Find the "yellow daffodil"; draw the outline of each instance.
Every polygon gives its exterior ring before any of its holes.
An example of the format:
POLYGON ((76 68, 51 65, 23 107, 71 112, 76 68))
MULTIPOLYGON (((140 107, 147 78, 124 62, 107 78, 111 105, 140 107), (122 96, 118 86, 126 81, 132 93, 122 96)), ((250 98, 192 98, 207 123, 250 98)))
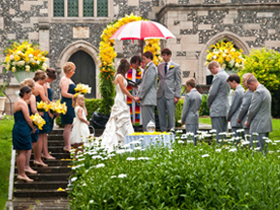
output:
POLYGON ((31 115, 30 118, 37 127, 41 130, 43 129, 43 127, 46 123, 44 119, 37 113, 35 115, 31 115))

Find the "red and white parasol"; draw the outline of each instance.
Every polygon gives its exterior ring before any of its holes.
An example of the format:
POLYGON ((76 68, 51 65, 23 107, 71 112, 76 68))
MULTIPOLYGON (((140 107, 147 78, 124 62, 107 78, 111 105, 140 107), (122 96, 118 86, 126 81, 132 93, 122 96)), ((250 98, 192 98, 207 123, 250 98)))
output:
POLYGON ((121 40, 137 40, 156 39, 164 39, 175 38, 175 37, 166 27, 159 23, 152 21, 135 21, 126 24, 119 28, 113 35, 110 39, 121 40))

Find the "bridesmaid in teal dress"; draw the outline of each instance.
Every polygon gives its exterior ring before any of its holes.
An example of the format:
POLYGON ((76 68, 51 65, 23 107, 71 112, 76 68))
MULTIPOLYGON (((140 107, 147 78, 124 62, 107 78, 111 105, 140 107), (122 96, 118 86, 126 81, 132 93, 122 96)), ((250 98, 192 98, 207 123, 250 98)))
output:
POLYGON ((74 117, 75 117, 74 109, 72 106, 72 98, 74 97, 75 91, 76 86, 70 78, 75 74, 75 70, 76 68, 75 64, 71 62, 67 62, 63 67, 63 70, 65 74, 61 79, 60 81, 61 95, 61 103, 66 103, 67 108, 67 112, 65 115, 61 114, 61 123, 65 125, 63 135, 65 145, 63 149, 65 151, 69 152, 71 148, 70 137, 71 129, 74 117))
MULTIPOLYGON (((35 154, 34 155, 34 165, 42 166, 43 167, 47 167, 48 165, 43 162, 41 158, 44 141, 47 141, 48 123, 48 113, 46 112, 39 112, 39 114, 43 117, 46 122, 46 123, 43 127, 43 130, 39 130, 39 137, 37 142, 37 146, 36 150, 39 151, 35 154)), ((42 101, 48 103, 49 103, 49 99, 48 98, 45 90, 44 85, 46 82, 46 74, 44 71, 40 70, 37 70, 33 79, 35 82, 35 84, 33 94, 34 94, 36 98, 36 102, 38 102, 42 101)))
POLYGON ((29 114, 28 106, 25 100, 29 99, 31 95, 31 88, 27 86, 22 86, 24 87, 21 87, 19 95, 20 97, 15 101, 13 105, 14 117, 15 121, 13 129, 12 134, 13 149, 17 150, 17 169, 18 171, 17 180, 22 180, 28 182, 33 182, 33 180, 28 177, 25 172, 26 158, 28 149, 29 150, 31 150, 32 146, 31 133, 34 133, 36 129, 34 126, 29 114))
MULTIPOLYGON (((38 112, 36 106, 36 99, 34 95, 32 93, 31 96, 26 102, 28 104, 29 112, 30 115, 35 114, 38 112)), ((32 147, 34 155, 37 154, 38 151, 36 150, 37 146, 37 141, 39 137, 39 130, 37 126, 35 124, 36 132, 32 134, 31 135, 32 143, 32 147)), ((28 173, 33 174, 37 174, 37 171, 33 170, 30 166, 31 150, 28 150, 26 158, 25 172, 28 173)), ((22 86, 29 86, 33 92, 34 90, 35 83, 33 79, 29 78, 26 79, 19 84, 22 86)))
MULTIPOLYGON (((48 68, 46 71, 47 76, 46 78, 46 82, 44 85, 45 90, 47 93, 47 94, 49 101, 53 101, 52 97, 53 93, 52 89, 50 87, 50 83, 54 81, 57 78, 55 69, 48 68)), ((52 159, 56 159, 54 157, 49 154, 48 149, 48 140, 46 137, 43 142, 43 152, 42 157, 48 160, 52 159)), ((46 132, 48 133, 52 131, 53 129, 55 114, 53 114, 49 111, 47 114, 48 121, 47 130, 46 132)))

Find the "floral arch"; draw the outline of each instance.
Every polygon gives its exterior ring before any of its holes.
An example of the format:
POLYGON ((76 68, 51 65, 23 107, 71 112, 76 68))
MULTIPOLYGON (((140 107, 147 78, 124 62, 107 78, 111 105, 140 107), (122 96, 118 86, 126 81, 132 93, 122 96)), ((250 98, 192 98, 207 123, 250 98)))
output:
MULTIPOLYGON (((107 25, 103 32, 101 36, 101 41, 99 47, 99 52, 100 50, 99 57, 100 62, 99 69, 100 70, 99 77, 99 90, 101 94, 102 98, 101 104, 99 112, 109 116, 111 108, 114 102, 114 85, 113 83, 115 71, 114 61, 117 55, 114 48, 114 40, 110 40, 110 37, 122 26, 130 22, 139 21, 143 19, 142 17, 131 14, 130 16, 126 15, 126 16, 107 25)), ((161 61, 160 54, 160 39, 152 39, 150 40, 146 40, 145 43, 144 52, 151 51, 154 55, 154 60, 153 60, 156 65, 161 61)))

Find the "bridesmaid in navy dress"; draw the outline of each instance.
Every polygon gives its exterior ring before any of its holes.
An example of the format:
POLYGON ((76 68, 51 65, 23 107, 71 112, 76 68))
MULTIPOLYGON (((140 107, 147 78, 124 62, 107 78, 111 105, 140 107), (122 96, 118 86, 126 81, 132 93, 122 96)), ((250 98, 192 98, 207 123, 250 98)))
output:
MULTIPOLYGON (((34 95, 32 93, 31 96, 26 102, 28 104, 29 112, 30 115, 35 114, 38 112, 36 106, 36 99, 34 95)), ((37 146, 37 141, 39 137, 38 134, 39 134, 39 130, 36 125, 35 128, 36 128, 36 132, 32 134, 31 135, 32 143, 32 147, 34 154, 35 155, 38 151, 36 150, 37 146)), ((26 159, 25 172, 28 173, 33 174, 37 174, 37 171, 33 170, 30 166, 30 164, 31 150, 28 150, 27 153, 26 159)), ((29 78, 28 78, 19 84, 22 86, 28 86, 30 87, 33 92, 34 90, 35 83, 33 79, 29 78)))
POLYGON ((75 64, 71 62, 67 62, 63 67, 63 70, 65 74, 61 79, 60 81, 61 95, 61 103, 67 102, 66 103, 67 108, 67 112, 65 115, 61 114, 61 123, 65 125, 63 135, 65 145, 63 149, 65 151, 69 152, 71 148, 70 139, 71 128, 72 126, 73 120, 75 116, 74 109, 72 105, 72 98, 74 97, 75 91, 76 86, 70 78, 75 74, 75 70, 76 68, 75 64))
MULTIPOLYGON (((46 122, 47 123, 43 126, 43 130, 39 130, 39 137, 37 142, 37 146, 36 150, 38 151, 34 157, 34 165, 43 166, 43 167, 47 167, 48 165, 43 162, 41 158, 42 150, 43 146, 43 142, 46 141, 47 137, 48 129, 48 112, 39 112, 39 114, 43 117, 46 122)), ((40 70, 37 70, 33 79, 35 82, 34 90, 33 94, 34 94, 36 98, 36 102, 38 102, 42 101, 48 103, 49 103, 49 100, 46 93, 43 85, 46 83, 46 74, 44 71, 40 70)))
MULTIPOLYGON (((47 76, 46 78, 46 82, 44 85, 45 91, 47 94, 49 101, 53 101, 52 97, 53 93, 52 89, 50 87, 50 83, 54 81, 57 77, 56 75, 56 71, 54 69, 48 68, 46 71, 47 76)), ((43 152, 42 157, 48 160, 51 159, 55 159, 54 157, 49 154, 48 149, 48 140, 46 137, 43 142, 43 152)), ((55 116, 49 110, 48 115, 48 128, 47 133, 51 132, 53 130, 54 120, 55 116)))
POLYGON ((13 149, 17 150, 17 169, 18 171, 17 180, 22 180, 28 182, 33 182, 33 180, 28 177, 25 173, 25 169, 27 150, 31 150, 32 146, 31 139, 31 133, 34 133, 36 129, 33 124, 29 114, 28 106, 25 100, 29 99, 32 93, 31 92, 31 88, 27 86, 22 86, 24 87, 21 87, 19 95, 20 97, 15 101, 13 105, 14 117, 15 121, 12 133, 13 149))

